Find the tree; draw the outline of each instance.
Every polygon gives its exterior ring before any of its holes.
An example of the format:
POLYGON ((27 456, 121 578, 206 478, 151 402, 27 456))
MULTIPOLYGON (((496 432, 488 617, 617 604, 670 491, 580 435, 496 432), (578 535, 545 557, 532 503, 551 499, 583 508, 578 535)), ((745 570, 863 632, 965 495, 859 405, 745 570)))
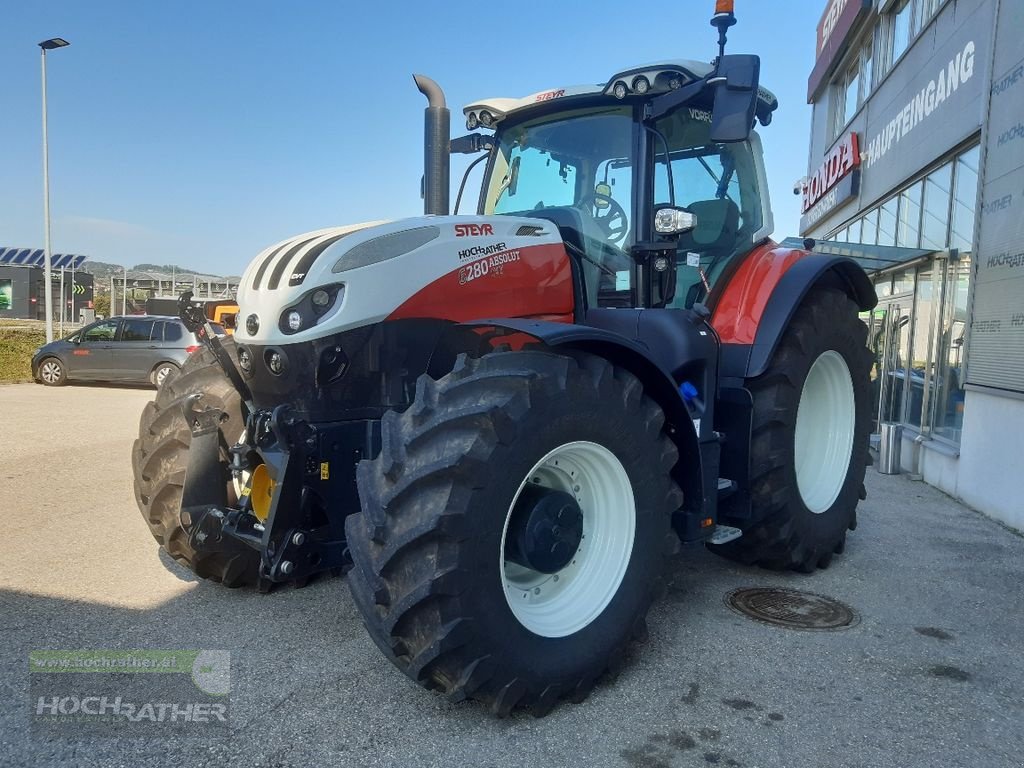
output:
POLYGON ((111 308, 110 301, 110 295, 105 293, 101 294, 97 293, 94 298, 94 307, 96 315, 105 317, 109 317, 111 308))

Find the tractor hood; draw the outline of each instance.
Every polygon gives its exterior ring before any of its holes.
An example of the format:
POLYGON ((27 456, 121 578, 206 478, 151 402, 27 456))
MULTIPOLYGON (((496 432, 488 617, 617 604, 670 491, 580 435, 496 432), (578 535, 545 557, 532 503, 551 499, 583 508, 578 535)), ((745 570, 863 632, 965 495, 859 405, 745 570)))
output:
POLYGON ((516 270, 507 273, 503 268, 511 260, 524 269, 537 257, 539 264, 559 254, 566 259, 558 229, 549 221, 509 216, 427 216, 384 222, 374 222, 320 230, 293 237, 262 251, 244 272, 238 291, 239 312, 235 339, 241 343, 286 344, 310 341, 401 315, 431 317, 439 314, 433 304, 435 298, 450 310, 467 304, 479 288, 466 286, 485 273, 491 278, 484 282, 493 291, 504 287, 493 280, 499 275, 510 277, 516 270))

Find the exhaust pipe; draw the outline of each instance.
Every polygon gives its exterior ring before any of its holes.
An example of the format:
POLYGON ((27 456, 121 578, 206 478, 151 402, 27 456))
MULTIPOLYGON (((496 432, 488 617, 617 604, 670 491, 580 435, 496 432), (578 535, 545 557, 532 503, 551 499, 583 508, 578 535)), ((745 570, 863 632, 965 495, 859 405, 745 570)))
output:
POLYGON ((439 85, 431 78, 421 75, 414 75, 414 81, 419 91, 428 98, 428 106, 425 111, 424 162, 424 214, 448 215, 450 200, 450 113, 446 106, 445 96, 439 85))

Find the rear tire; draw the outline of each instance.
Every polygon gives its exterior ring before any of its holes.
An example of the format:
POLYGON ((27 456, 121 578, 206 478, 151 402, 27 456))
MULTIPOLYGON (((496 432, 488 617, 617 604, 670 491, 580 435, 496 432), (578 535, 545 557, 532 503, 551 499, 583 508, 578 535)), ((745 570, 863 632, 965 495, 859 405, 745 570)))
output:
POLYGON ((382 450, 377 460, 361 462, 357 475, 363 511, 346 519, 346 532, 354 566, 348 577, 353 596, 373 640, 397 667, 423 686, 445 692, 452 699, 476 698, 501 717, 520 706, 542 716, 564 698, 583 699, 601 674, 621 667, 630 639, 645 635, 645 617, 661 580, 666 558, 679 547, 670 520, 682 495, 669 476, 679 453, 662 431, 664 416, 633 375, 589 354, 570 357, 540 351, 496 352, 475 360, 461 355, 452 372, 437 381, 421 376, 414 403, 405 413, 388 412, 382 423, 382 450), (583 515, 582 541, 560 571, 545 574, 509 563, 506 535, 514 503, 535 479, 548 489, 575 494, 583 515), (536 610, 514 611, 512 600, 533 603, 536 610), (618 499, 614 507, 598 508, 601 498, 618 499), (582 561, 592 541, 591 570, 582 561), (591 574, 576 581, 573 573, 591 574))
MULTIPOLYGON (((147 404, 141 417, 139 436, 131 449, 136 498, 141 512, 155 539, 173 558, 203 578, 235 587, 257 583, 260 558, 256 550, 227 553, 213 552, 199 555, 189 546, 187 533, 180 522, 181 497, 191 435, 181 407, 185 397, 200 392, 203 396, 202 403, 221 408, 224 415, 220 428, 222 448, 221 461, 228 479, 226 447, 236 442, 243 430, 240 398, 210 352, 204 348, 190 356, 177 376, 171 376, 160 386, 155 399, 147 404)), ((223 340, 225 348, 234 356, 234 346, 231 340, 223 340)))
POLYGON ((853 301, 841 290, 822 288, 813 290, 794 315, 765 373, 746 382, 754 398, 751 453, 751 496, 754 522, 739 539, 710 549, 730 559, 776 570, 791 569, 807 573, 829 566, 834 555, 843 552, 847 531, 856 528, 856 506, 862 495, 865 472, 869 461, 870 401, 870 353, 866 346, 866 328, 853 301))

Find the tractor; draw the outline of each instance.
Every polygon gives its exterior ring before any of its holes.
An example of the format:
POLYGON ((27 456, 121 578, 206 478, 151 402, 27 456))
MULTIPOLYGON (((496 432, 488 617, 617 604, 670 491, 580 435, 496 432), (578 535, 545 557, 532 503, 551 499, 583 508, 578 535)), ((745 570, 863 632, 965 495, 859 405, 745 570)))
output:
POLYGON ((232 587, 303 583, 320 572, 346 573, 355 604, 374 643, 406 676, 455 700, 475 699, 501 716, 521 707, 541 716, 564 699, 581 700, 604 674, 621 667, 631 640, 644 637, 646 615, 681 544, 701 544, 739 563, 809 573, 828 566, 854 528, 869 454, 869 354, 860 314, 877 302, 872 284, 853 260, 776 245, 757 122, 767 127, 778 100, 759 84, 759 57, 725 53, 726 32, 736 21, 731 2, 719 0, 712 23, 718 30, 718 52, 711 62, 670 61, 618 71, 602 83, 474 102, 464 109, 469 134, 452 140, 443 91, 429 77, 414 78, 426 98, 423 217, 328 228, 287 239, 259 253, 241 278, 234 338, 219 338, 188 294, 181 297, 180 314, 205 343, 145 408, 133 452, 135 491, 142 514, 161 547, 199 576, 232 587), (485 166, 475 215, 450 215, 450 153, 478 154, 485 166))

